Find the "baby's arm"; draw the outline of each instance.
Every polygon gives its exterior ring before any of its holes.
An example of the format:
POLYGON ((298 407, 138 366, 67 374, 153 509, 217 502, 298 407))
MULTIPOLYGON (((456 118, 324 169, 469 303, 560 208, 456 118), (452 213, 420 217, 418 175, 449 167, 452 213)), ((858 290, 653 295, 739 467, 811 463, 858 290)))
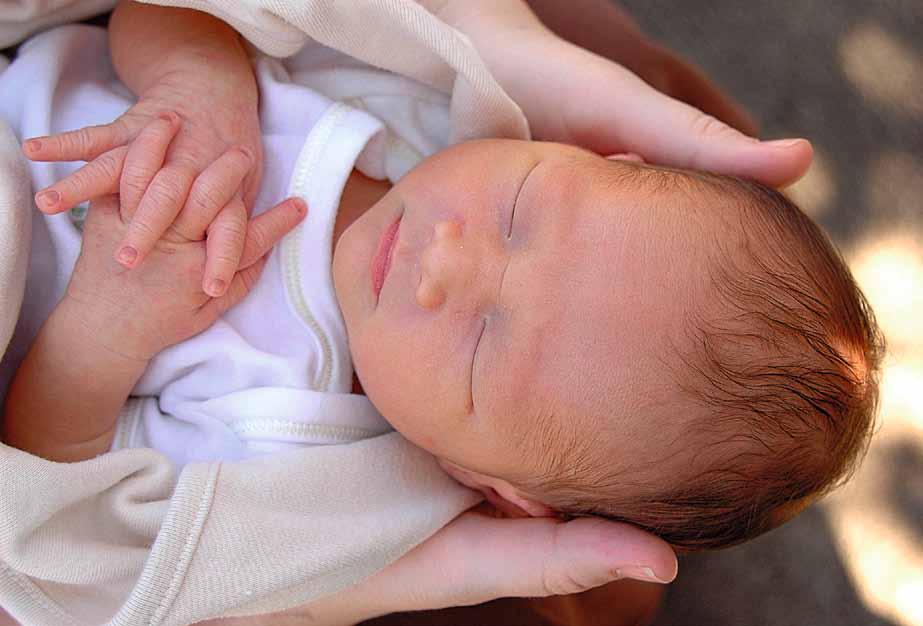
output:
MULTIPOLYGON (((151 358, 160 350, 201 332, 248 293, 260 273, 267 254, 277 241, 305 216, 304 202, 289 199, 246 224, 244 250, 240 265, 223 296, 211 299, 201 288, 206 252, 203 235, 248 172, 249 160, 237 149, 228 150, 201 174, 190 192, 194 207, 179 214, 169 236, 157 242, 143 265, 128 271, 112 259, 111 250, 129 228, 130 220, 114 196, 102 198, 92 204, 85 223, 81 252, 63 298, 45 324, 14 379, 6 399, 3 440, 10 445, 55 461, 86 460, 109 450, 119 410, 151 358)), ((169 120, 157 119, 142 130, 138 138, 158 150, 165 150, 178 130, 169 120)))
POLYGON ((119 343, 117 335, 101 336, 87 326, 79 304, 64 298, 45 323, 13 380, 6 401, 3 441, 9 445, 53 461, 70 462, 92 458, 107 451, 111 445, 117 417, 130 392, 146 367, 147 361, 123 354, 108 347, 119 343))
POLYGON ((57 214, 84 200, 117 192, 132 224, 111 252, 127 268, 137 267, 181 211, 198 176, 223 153, 234 145, 249 153, 251 168, 238 190, 208 228, 208 254, 202 289, 216 297, 221 295, 237 269, 249 210, 258 190, 262 169, 262 152, 256 79, 239 35, 225 23, 207 14, 190 10, 122 2, 113 15, 109 32, 113 63, 120 78, 138 97, 138 102, 113 123, 25 141, 25 155, 36 161, 88 160, 86 167, 36 194, 36 204, 44 213, 57 214), (156 155, 137 139, 141 128, 161 115, 171 115, 183 123, 168 151, 156 155))

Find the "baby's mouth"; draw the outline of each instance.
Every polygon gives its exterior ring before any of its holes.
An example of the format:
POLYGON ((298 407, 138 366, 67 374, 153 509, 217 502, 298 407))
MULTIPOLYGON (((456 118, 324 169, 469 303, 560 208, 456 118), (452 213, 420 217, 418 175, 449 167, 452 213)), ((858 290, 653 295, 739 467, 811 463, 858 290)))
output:
POLYGON ((377 250, 372 260, 371 266, 372 288, 377 301, 384 283, 387 275, 390 269, 393 256, 393 252, 399 236, 399 230, 403 215, 401 215, 383 232, 379 240, 377 250))

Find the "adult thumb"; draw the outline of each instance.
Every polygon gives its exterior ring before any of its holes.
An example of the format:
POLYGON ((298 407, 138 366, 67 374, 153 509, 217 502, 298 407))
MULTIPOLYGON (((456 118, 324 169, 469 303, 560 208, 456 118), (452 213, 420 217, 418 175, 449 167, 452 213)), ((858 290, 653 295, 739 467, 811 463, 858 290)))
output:
POLYGON ((479 586, 484 594, 479 601, 499 596, 520 597, 534 597, 578 593, 623 578, 665 583, 672 581, 677 571, 676 558, 670 546, 660 539, 633 526, 592 518, 580 518, 564 523, 547 518, 478 521, 471 518, 456 521, 478 523, 478 542, 469 545, 467 573, 478 579, 466 581, 470 591, 479 586))

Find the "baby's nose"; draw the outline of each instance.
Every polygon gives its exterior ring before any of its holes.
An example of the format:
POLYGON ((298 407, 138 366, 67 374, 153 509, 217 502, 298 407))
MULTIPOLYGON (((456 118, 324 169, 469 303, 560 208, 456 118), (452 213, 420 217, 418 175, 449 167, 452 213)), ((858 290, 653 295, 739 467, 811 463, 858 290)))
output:
POLYGON ((443 304, 451 290, 464 286, 470 273, 470 256, 466 253, 462 233, 462 225, 456 221, 444 221, 436 223, 432 240, 423 251, 421 260, 422 270, 421 281, 416 293, 416 298, 419 305, 425 308, 434 309, 443 304))

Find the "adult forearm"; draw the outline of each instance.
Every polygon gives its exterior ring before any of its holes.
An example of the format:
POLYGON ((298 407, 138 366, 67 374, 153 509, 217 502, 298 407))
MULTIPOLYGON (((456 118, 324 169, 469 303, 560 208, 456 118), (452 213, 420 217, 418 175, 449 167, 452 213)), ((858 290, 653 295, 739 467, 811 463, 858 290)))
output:
POLYGON ((210 82, 230 88, 255 88, 255 81, 241 36, 224 22, 208 14, 193 10, 144 4, 127 1, 121 3, 113 13, 109 28, 111 54, 116 71, 122 81, 136 94, 144 93, 152 86, 174 75, 186 75, 195 71, 210 82))
POLYGON ((15 376, 6 399, 3 441, 9 445, 53 461, 70 462, 90 459, 109 450, 118 415, 131 390, 148 363, 116 353, 105 347, 91 331, 80 323, 79 317, 67 303, 61 303, 49 317, 15 376))

